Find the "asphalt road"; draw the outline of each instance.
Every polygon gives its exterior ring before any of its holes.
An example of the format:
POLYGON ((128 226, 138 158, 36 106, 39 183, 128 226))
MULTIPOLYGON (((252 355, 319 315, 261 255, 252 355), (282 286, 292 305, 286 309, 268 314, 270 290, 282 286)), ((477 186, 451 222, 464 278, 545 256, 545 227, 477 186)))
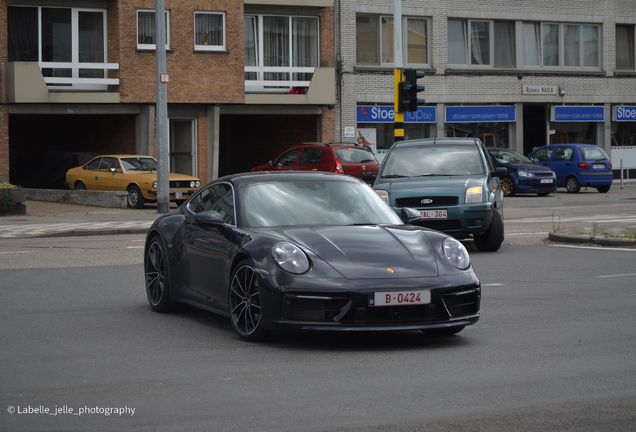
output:
POLYGON ((418 332, 332 335, 328 334, 285 335, 265 345, 240 342, 226 318, 195 310, 165 316, 151 311, 145 298, 142 263, 143 236, 109 236, 77 239, 38 239, 0 242, 0 423, 2 430, 264 431, 633 431, 636 427, 636 249, 584 248, 544 243, 524 245, 505 244, 497 254, 471 251, 471 258, 483 285, 482 317, 478 324, 453 337, 431 339, 418 332), (37 413, 59 409, 58 416, 37 413), (118 412, 106 415, 106 408, 122 409, 118 412))

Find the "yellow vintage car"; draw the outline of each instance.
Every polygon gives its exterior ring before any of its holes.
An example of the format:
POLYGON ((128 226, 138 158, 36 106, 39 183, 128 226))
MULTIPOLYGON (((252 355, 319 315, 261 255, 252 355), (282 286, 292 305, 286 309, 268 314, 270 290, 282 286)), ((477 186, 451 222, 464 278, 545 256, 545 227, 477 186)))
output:
MULTIPOLYGON (((157 162, 153 157, 140 155, 103 155, 95 158, 84 165, 68 170, 66 174, 66 181, 70 189, 79 190, 91 190, 128 191, 128 206, 132 208, 142 208, 145 202, 157 202, 157 162)), ((198 178, 183 174, 169 173, 169 187, 170 201, 180 205, 186 200, 201 186, 198 178)))

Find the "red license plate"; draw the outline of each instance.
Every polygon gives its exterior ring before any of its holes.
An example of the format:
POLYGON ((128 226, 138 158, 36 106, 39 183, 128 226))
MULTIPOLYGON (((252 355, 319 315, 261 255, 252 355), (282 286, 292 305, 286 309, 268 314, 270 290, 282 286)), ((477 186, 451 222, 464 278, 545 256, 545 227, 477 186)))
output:
POLYGON ((402 291, 380 292, 370 292, 369 297, 368 304, 373 307, 378 306, 414 305, 421 304, 430 304, 431 300, 431 294, 430 290, 419 290, 415 291, 402 291))
POLYGON ((420 212, 422 216, 422 218, 427 219, 445 219, 448 217, 446 208, 442 210, 420 210, 420 212))

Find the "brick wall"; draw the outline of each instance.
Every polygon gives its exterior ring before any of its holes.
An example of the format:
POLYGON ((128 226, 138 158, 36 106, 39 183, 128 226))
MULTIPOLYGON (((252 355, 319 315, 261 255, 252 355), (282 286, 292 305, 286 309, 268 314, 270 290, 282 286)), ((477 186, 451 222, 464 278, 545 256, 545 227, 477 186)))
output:
MULTIPOLYGON (((243 2, 230 0, 208 1, 179 0, 165 3, 165 7, 170 13, 170 49, 166 54, 167 73, 171 76, 168 86, 168 103, 244 103, 243 2), (194 52, 194 11, 220 11, 226 13, 226 44, 227 52, 194 52)), ((116 2, 118 6, 108 11, 119 25, 113 26, 109 25, 109 43, 114 42, 113 49, 109 44, 109 52, 118 52, 114 47, 120 48, 118 54, 121 101, 125 103, 155 103, 155 88, 156 60, 155 51, 137 51, 137 36, 136 31, 137 9, 155 9, 154 1, 123 0, 116 2)))

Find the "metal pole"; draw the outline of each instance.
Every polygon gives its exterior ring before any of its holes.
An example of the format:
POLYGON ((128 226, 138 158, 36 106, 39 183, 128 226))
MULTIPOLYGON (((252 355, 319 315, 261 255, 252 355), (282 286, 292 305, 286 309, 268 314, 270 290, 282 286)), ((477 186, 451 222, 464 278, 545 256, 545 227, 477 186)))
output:
POLYGON ((620 188, 623 189, 624 187, 623 181, 624 177, 623 172, 623 159, 620 159, 620 188))
POLYGON ((166 73, 166 39, 165 6, 164 0, 156 0, 155 5, 156 31, 156 108, 157 130, 157 158, 158 162, 157 175, 158 186, 157 191, 157 209, 158 213, 168 213, 170 205, 169 194, 169 171, 170 169, 168 135, 167 98, 167 83, 161 81, 161 75, 166 73))
POLYGON ((402 69, 403 65, 402 46, 402 21, 401 0, 394 0, 394 86, 394 140, 395 142, 404 140, 404 129, 403 122, 404 114, 400 112, 402 108, 398 106, 398 102, 399 98, 398 93, 398 84, 403 81, 403 73, 402 69))

